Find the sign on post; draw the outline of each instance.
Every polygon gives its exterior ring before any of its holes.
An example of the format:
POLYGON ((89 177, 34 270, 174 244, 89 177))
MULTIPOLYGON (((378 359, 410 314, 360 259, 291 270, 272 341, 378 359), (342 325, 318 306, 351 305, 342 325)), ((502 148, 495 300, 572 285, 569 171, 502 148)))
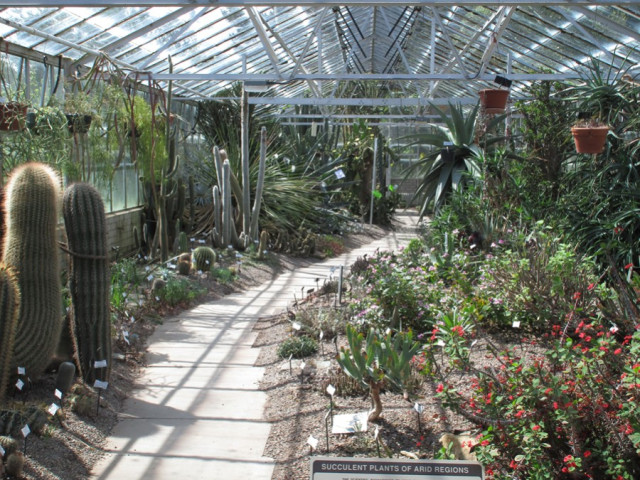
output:
POLYGON ((480 463, 468 461, 389 459, 363 459, 332 457, 311 457, 311 480, 484 480, 484 468, 480 463))

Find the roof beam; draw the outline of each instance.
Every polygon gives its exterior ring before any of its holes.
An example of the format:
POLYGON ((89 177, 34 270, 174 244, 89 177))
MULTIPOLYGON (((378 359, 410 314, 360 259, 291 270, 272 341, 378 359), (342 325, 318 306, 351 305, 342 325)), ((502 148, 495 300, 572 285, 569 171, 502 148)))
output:
POLYGON ((313 6, 317 7, 334 6, 394 6, 421 5, 426 7, 475 5, 482 6, 545 6, 553 5, 572 6, 581 5, 585 6, 608 5, 616 6, 625 5, 637 5, 637 0, 573 0, 569 1, 557 0, 548 1, 544 0, 451 0, 416 1, 394 0, 350 0, 342 1, 330 0, 326 1, 318 0, 260 0, 135 0, 131 1, 121 0, 3 0, 3 7, 122 7, 145 6, 196 6, 219 7, 266 6, 313 6))
POLYGON ((265 30, 263 26, 262 19, 258 13, 251 7, 247 7, 245 10, 251 21, 255 29, 257 34, 260 39, 274 69, 277 74, 280 74, 278 66, 279 60, 272 46, 265 30))

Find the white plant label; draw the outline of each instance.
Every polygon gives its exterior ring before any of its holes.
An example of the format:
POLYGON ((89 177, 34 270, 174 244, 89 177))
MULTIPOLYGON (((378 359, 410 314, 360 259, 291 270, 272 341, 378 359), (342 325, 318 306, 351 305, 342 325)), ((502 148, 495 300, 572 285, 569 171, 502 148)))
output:
POLYGON ((107 360, 100 360, 94 362, 94 368, 106 368, 107 366, 107 360))
POLYGON ((101 390, 106 390, 108 386, 108 382, 97 380, 95 380, 94 384, 94 388, 103 389, 101 390))
POLYGON ((301 330, 301 324, 297 322, 293 322, 292 325, 292 327, 293 329, 298 331, 301 330))
POLYGON ((173 269, 177 268, 176 267, 176 265, 172 263, 169 263, 168 266, 168 268, 173 269))
POLYGON ((324 335, 323 331, 320 331, 319 335, 319 339, 322 340, 324 336, 324 335))
POLYGON ((26 374, 26 370, 25 367, 17 367, 18 376, 19 375, 24 375, 26 374))
POLYGON ((129 334, 129 332, 127 331, 123 331, 122 333, 124 341, 128 344, 126 345, 130 345, 129 334))
POLYGON ((55 389, 54 394, 55 397, 61 400, 63 395, 61 391, 59 389, 55 389))
POLYGON ((129 295, 125 292, 122 293, 123 298, 125 298, 129 295))
POLYGON ((27 423, 21 430, 21 432, 24 438, 26 438, 31 432, 29 425, 27 423))
POLYGON ((155 298, 156 301, 160 301, 160 299, 157 295, 155 298))
POLYGON ((346 176, 343 170, 341 169, 339 169, 335 171, 335 175, 337 179, 342 179, 346 177, 346 176))
POLYGON ((379 436, 379 428, 376 424, 376 427, 374 433, 374 439, 376 439, 377 440, 379 436))
POLYGON ((204 244, 206 243, 204 239, 201 239, 197 242, 200 244, 204 244))
POLYGON ((145 270, 147 273, 150 269, 150 267, 149 266, 145 266, 145 270))
POLYGON ((512 323, 512 327, 515 328, 520 328, 520 326, 521 322, 519 321, 515 321, 512 323))
POLYGON ((329 384, 326 389, 327 393, 331 396, 333 396, 335 393, 335 387, 333 385, 329 384))
POLYGON ((154 277, 151 273, 147 278, 147 279, 150 283, 154 278, 154 277))
POLYGON ((304 361, 300 363, 300 367, 301 371, 305 371, 304 370, 306 366, 306 364, 304 361))
POLYGON ((58 411, 60 407, 57 404, 53 403, 49 406, 48 411, 48 413, 53 416, 55 416, 58 411))
POLYGON ((416 402, 414 406, 414 410, 419 414, 421 414, 424 410, 424 406, 421 404, 417 402, 416 402))
POLYGON ((307 444, 314 450, 317 449, 318 443, 318 439, 317 439, 312 435, 311 434, 307 440, 307 444))
POLYGON ((25 384, 24 383, 20 378, 16 383, 15 385, 18 390, 22 391, 23 388, 25 384))

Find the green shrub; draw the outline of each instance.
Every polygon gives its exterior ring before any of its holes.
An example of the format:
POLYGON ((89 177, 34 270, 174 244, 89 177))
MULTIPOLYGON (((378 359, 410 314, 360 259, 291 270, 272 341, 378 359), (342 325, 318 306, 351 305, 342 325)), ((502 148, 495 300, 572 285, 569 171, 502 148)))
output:
POLYGON ((175 306, 183 302, 188 302, 193 300, 204 294, 205 290, 197 283, 185 278, 178 278, 173 276, 169 276, 164 287, 157 292, 157 296, 163 301, 171 306, 175 306))
POLYGON ((278 349, 278 357, 287 359, 291 356, 294 358, 302 358, 310 356, 316 353, 318 348, 317 342, 311 337, 303 335, 298 337, 290 337, 281 344, 278 349))

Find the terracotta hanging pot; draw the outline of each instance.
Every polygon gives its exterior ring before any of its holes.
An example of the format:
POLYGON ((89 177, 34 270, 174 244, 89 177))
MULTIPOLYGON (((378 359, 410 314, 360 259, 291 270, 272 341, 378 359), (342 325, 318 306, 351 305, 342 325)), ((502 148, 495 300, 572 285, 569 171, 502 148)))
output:
POLYGON ((9 102, 7 103, 0 104, 0 130, 5 131, 16 131, 24 128, 27 111, 27 105, 16 102, 9 102))
POLYGON ((609 126, 575 126, 570 129, 574 139, 576 150, 578 153, 593 154, 601 153, 604 149, 607 135, 609 131, 609 126))
POLYGON ((497 89, 484 89, 479 91, 480 102, 486 113, 495 114, 504 113, 509 95, 509 90, 497 89))

